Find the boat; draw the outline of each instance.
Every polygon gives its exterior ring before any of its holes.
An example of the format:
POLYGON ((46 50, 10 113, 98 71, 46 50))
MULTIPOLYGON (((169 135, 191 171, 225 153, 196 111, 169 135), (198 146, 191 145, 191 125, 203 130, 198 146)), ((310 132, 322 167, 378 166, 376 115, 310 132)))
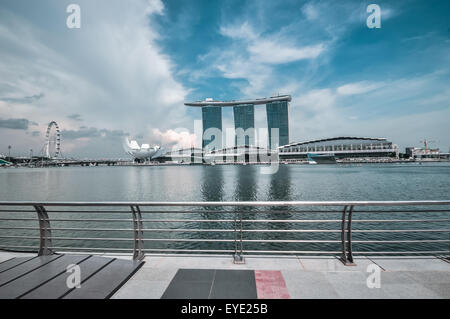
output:
POLYGON ((310 164, 336 164, 336 159, 334 154, 327 154, 307 153, 307 157, 309 165, 310 164))

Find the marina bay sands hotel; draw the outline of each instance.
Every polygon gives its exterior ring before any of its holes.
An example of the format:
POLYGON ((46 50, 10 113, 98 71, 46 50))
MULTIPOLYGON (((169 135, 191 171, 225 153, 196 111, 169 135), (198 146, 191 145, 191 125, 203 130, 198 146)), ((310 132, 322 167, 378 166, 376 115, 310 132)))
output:
POLYGON ((270 150, 280 146, 289 144, 289 103, 291 100, 291 95, 285 95, 273 97, 250 100, 230 101, 215 101, 209 98, 203 101, 184 103, 186 106, 197 107, 201 107, 202 111, 203 136, 202 141, 202 148, 212 150, 208 145, 214 140, 214 148, 217 150, 222 148, 222 139, 215 141, 215 137, 209 138, 205 132, 209 129, 216 128, 222 131, 222 107, 233 107, 235 135, 235 147, 246 146, 255 146, 255 128, 254 111, 255 105, 266 105, 267 122, 268 132, 268 146, 270 150), (278 129, 278 143, 273 143, 273 141, 277 141, 276 136, 272 136, 272 129, 278 129))

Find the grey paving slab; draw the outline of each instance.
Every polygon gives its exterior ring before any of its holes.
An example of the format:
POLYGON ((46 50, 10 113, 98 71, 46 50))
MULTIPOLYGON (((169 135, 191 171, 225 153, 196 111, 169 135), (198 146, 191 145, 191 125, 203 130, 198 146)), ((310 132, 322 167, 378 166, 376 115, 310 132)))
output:
POLYGON ((111 297, 113 299, 160 299, 168 287, 171 281, 161 281, 141 280, 137 281, 129 280, 118 292, 111 297))
POLYGON ((133 281, 143 280, 152 281, 166 281, 170 282, 174 277, 178 270, 179 269, 173 268, 165 268, 167 269, 159 268, 145 268, 145 263, 144 266, 137 272, 133 276, 128 282, 133 281))
POLYGON ((232 257, 193 257, 185 256, 181 257, 173 256, 149 256, 145 258, 146 264, 142 267, 147 268, 173 268, 182 269, 187 268, 194 269, 250 269, 268 270, 291 269, 303 269, 296 257, 280 257, 282 258, 274 257, 245 257, 245 264, 235 264, 232 257), (205 258, 209 260, 205 263, 205 258))
POLYGON ((339 298, 339 296, 325 276, 326 275, 322 272, 281 270, 282 274, 289 292, 291 299, 317 299, 315 298, 330 299, 339 298))
POLYGON ((302 269, 308 271, 328 271, 332 272, 337 271, 365 271, 370 264, 374 263, 368 259, 364 258, 358 258, 354 259, 355 266, 347 266, 342 263, 338 258, 323 258, 319 259, 303 258, 299 258, 299 262, 302 266, 302 269))
POLYGON ((214 279, 215 271, 216 270, 190 269, 180 269, 176 274, 174 278, 173 277, 173 281, 189 281, 202 282, 207 281, 205 282, 210 282, 214 279))
POLYGON ((398 259, 390 258, 370 258, 387 271, 450 271, 450 264, 444 261, 437 258, 396 258, 398 259))
POLYGON ((34 257, 37 255, 34 253, 21 253, 4 251, 0 251, 0 262, 3 262, 13 258, 20 257, 18 258, 29 257, 34 257))
MULTIPOLYGON (((409 272, 404 272, 408 277, 412 281, 414 281, 420 284, 450 284, 450 271, 446 272, 447 271, 407 271, 409 272)), ((399 272, 395 272, 393 273, 397 273, 399 272)))
POLYGON ((212 282, 178 282, 175 284, 170 284, 160 299, 208 299, 211 289, 212 282))
POLYGON ((212 299, 257 299, 255 273, 253 270, 217 270, 216 273, 209 298, 212 299))
MULTIPOLYGON (((69 292, 70 288, 68 287, 66 282, 69 275, 65 272, 21 297, 23 299, 56 299, 61 297, 69 292)), ((96 272, 103 267, 108 263, 113 260, 109 258, 104 258, 95 256, 91 256, 88 258, 83 260, 78 264, 80 268, 81 282, 96 272)))
POLYGON ((125 260, 114 259, 113 262, 109 263, 81 284, 81 288, 74 288, 73 290, 63 297, 63 299, 101 299, 110 298, 138 269, 142 266, 142 262, 136 262, 125 260))
POLYGON ((383 292, 385 298, 408 299, 436 299, 443 298, 439 294, 428 288, 426 286, 414 283, 402 284, 385 284, 381 283, 379 290, 383 292))
POLYGON ((255 278, 253 270, 214 270, 180 269, 175 276, 162 296, 163 299, 257 299, 255 278))
POLYGON ((88 256, 76 256, 64 255, 60 258, 56 259, 49 263, 23 276, 0 287, 0 299, 11 299, 19 297, 57 276, 65 272, 68 265, 72 264, 76 264, 84 259, 88 258, 88 256))
POLYGON ((215 276, 209 298, 212 299, 257 299, 257 294, 254 270, 216 270, 215 276))
POLYGON ((450 283, 425 283, 423 286, 439 296, 440 298, 449 299, 450 299, 450 283))
POLYGON ((146 268, 145 265, 129 279, 112 298, 117 299, 123 298, 126 299, 132 298, 137 299, 160 299, 178 270, 174 268, 168 268, 164 269, 160 268, 146 268))
POLYGON ((383 290, 376 288, 370 288, 367 284, 367 279, 370 274, 362 272, 324 272, 325 277, 329 283, 333 286, 334 291, 338 294, 339 298, 348 299, 370 299, 389 298, 383 290))
POLYGON ((12 257, 11 257, 0 255, 0 263, 1 263, 8 260, 14 258, 12 257))
POLYGON ((179 269, 162 296, 161 299, 206 299, 209 297, 216 270, 200 269, 179 269))
POLYGON ((12 268, 20 264, 24 263, 34 257, 14 257, 6 260, 1 263, 0 264, 0 273, 12 268))
POLYGON ((1 273, 0 274, 0 286, 1 286, 22 276, 29 272, 34 270, 58 258, 62 257, 62 255, 53 255, 49 256, 39 256, 35 258, 29 260, 24 263, 18 265, 1 273))

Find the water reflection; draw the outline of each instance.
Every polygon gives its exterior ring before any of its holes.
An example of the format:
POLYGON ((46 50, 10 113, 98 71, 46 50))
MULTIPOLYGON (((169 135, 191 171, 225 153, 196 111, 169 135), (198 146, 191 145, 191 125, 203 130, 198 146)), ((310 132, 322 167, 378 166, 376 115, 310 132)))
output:
MULTIPOLYGON (((280 166, 276 174, 270 175, 270 185, 268 193, 268 201, 291 201, 293 196, 291 181, 291 169, 286 165, 280 165, 280 166)), ((268 214, 265 218, 274 220, 279 219, 284 219, 288 220, 292 218, 293 214, 288 211, 294 208, 285 206, 272 206, 267 209, 272 212, 268 214)), ((294 225, 290 223, 268 223, 268 229, 279 230, 283 230, 292 229, 294 225)), ((286 239, 285 233, 270 232, 268 233, 262 233, 262 239, 286 239)))
POLYGON ((291 172, 291 171, 287 165, 280 165, 278 172, 275 174, 270 175, 270 187, 268 197, 270 201, 288 201, 292 200, 291 172))
POLYGON ((204 167, 202 170, 202 178, 201 193, 203 201, 223 201, 224 191, 223 168, 222 166, 215 166, 213 167, 204 167))
POLYGON ((240 165, 236 167, 236 184, 234 194, 234 199, 237 201, 253 201, 257 200, 258 186, 258 182, 256 177, 259 172, 258 167, 254 166, 246 166, 240 165))

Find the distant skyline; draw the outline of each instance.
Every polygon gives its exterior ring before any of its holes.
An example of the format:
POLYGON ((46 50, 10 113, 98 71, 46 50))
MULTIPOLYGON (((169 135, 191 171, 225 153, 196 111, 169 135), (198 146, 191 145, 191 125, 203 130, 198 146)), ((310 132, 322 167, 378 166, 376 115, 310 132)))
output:
MULTIPOLYGON (((427 1, 407 0, 401 1, 253 1, 231 0, 217 1, 197 0, 183 1, 137 0, 128 2, 117 0, 109 1, 5 0, 0 2, 0 154, 8 154, 8 145, 12 145, 11 154, 28 156, 31 148, 36 156, 43 147, 47 123, 57 121, 62 132, 62 152, 64 156, 87 157, 127 157, 122 148, 122 139, 128 135, 143 143, 170 145, 176 142, 188 147, 194 138, 194 120, 201 120, 201 109, 185 107, 184 102, 212 98, 222 100, 270 97, 275 94, 290 94, 290 138, 292 142, 340 136, 385 137, 399 145, 402 152, 406 146, 422 146, 424 138, 433 142, 428 146, 448 152, 450 145, 450 25, 448 17, 450 2, 437 0, 427 1), (66 27, 67 7, 72 2, 81 7, 81 29, 70 29, 66 27), (381 29, 368 29, 366 7, 373 2, 381 7, 381 29), (186 128, 190 132, 182 132, 176 128, 186 128)), ((256 128, 267 126, 265 108, 255 107, 256 128)), ((223 127, 233 127, 233 112, 231 108, 223 111, 223 127)))

